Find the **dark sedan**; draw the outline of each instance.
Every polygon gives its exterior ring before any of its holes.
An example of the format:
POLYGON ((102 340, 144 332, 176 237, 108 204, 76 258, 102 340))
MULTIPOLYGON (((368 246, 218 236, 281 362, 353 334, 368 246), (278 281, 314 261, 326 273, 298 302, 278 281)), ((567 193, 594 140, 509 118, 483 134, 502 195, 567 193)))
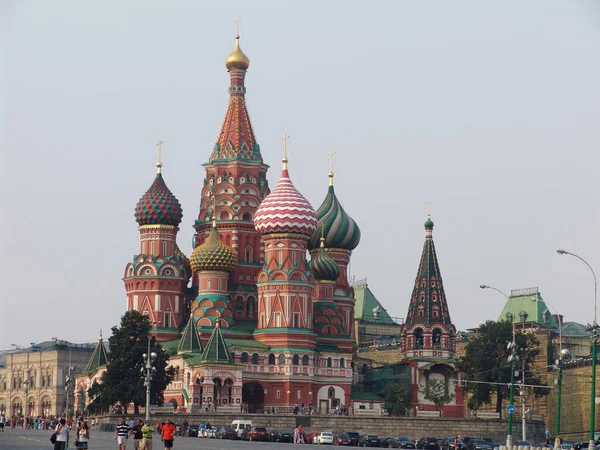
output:
POLYGON ((231 440, 238 439, 238 436, 236 430, 230 427, 222 427, 217 430, 216 437, 218 439, 227 439, 231 440))
POLYGON ((268 433, 266 428, 262 427, 253 427, 245 434, 244 438, 247 440, 252 441, 268 441, 269 439, 269 433, 268 433))
POLYGON ((376 435, 362 435, 359 441, 359 446, 364 447, 381 447, 381 439, 376 435))
POLYGON ((293 432, 290 430, 282 430, 277 432, 277 433, 273 438, 273 442, 283 442, 292 443, 293 441, 293 432))
POLYGON ((441 450, 440 440, 434 437, 425 437, 420 439, 419 439, 416 444, 416 449, 433 450, 441 450))
POLYGON ((468 442, 466 446, 466 450, 492 450, 492 448, 489 443, 485 440, 481 439, 473 439, 468 442))
POLYGON ((444 439, 441 444, 441 449, 444 450, 460 450, 464 449, 465 445, 463 441, 459 439, 458 442, 458 449, 455 449, 455 441, 456 437, 451 436, 449 437, 444 439))
POLYGON ((384 446, 391 448, 411 449, 415 449, 415 443, 407 437, 401 436, 395 437, 389 438, 384 441, 384 446))
POLYGON ((360 433, 356 432, 351 432, 345 431, 344 434, 346 434, 349 436, 351 443, 350 445, 353 446, 358 446, 360 438, 360 433))
POLYGON ((336 445, 351 446, 351 438, 345 433, 339 433, 334 436, 333 443, 333 445, 336 445))
POLYGON ((189 425, 188 430, 188 436, 191 437, 198 437, 199 430, 199 426, 197 425, 189 425))

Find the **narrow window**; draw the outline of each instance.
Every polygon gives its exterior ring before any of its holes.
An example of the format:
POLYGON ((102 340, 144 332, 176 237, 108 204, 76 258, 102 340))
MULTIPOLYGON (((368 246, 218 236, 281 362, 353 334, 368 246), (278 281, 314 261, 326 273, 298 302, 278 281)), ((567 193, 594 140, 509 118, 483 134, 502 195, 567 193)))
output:
POLYGON ((167 242, 163 242, 163 256, 167 256, 168 255, 167 250, 167 242))
POLYGON ((327 359, 327 367, 330 368, 332 367, 332 358, 330 357, 328 358, 327 359))
POLYGON ((298 313, 294 313, 293 316, 293 327, 298 328, 300 327, 300 314, 298 313))
POLYGON ((345 360, 346 359, 342 358, 340 360, 340 368, 345 368, 345 360))
POLYGON ((268 361, 269 365, 274 365, 275 363, 275 356, 274 354, 270 354, 268 358, 268 361))
POLYGON ((299 357, 296 353, 294 356, 293 354, 292 363, 294 365, 298 365, 299 363, 299 357))
POLYGON ((284 365, 285 363, 285 356, 284 354, 280 354, 278 358, 279 364, 280 365, 284 365))
POLYGON ((253 249, 251 246, 247 246, 245 249, 245 262, 248 263, 252 263, 253 261, 253 249))
POLYGON ((241 362, 243 363, 247 363, 248 361, 248 353, 244 352, 241 355, 241 362))
POLYGON ((171 313, 169 312, 165 312, 164 315, 164 327, 167 328, 171 328, 171 313))
POLYGON ((257 353, 253 353, 251 362, 255 365, 259 363, 259 354, 257 353))
POLYGON ((309 359, 308 355, 303 355, 302 360, 302 364, 303 366, 307 366, 309 363, 309 359))
POLYGON ((281 395, 280 394, 280 390, 277 390, 276 393, 276 398, 279 399, 280 399, 281 395))

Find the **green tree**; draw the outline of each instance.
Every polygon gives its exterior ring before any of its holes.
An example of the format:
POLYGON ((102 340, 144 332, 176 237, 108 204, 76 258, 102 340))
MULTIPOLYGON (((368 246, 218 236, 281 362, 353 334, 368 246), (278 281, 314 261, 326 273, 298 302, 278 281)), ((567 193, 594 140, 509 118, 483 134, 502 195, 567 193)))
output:
MULTIPOLYGON (((120 326, 112 328, 112 335, 109 339, 109 361, 102 384, 95 382, 88 391, 88 395, 94 399, 91 406, 104 408, 110 405, 115 405, 126 414, 128 406, 133 402, 135 415, 139 413, 139 405, 145 405, 146 389, 143 376, 144 361, 143 356, 148 351, 148 337, 151 329, 148 317, 134 310, 127 312, 122 316, 120 326)), ((173 367, 167 368, 168 355, 156 341, 154 337, 151 337, 151 352, 157 353, 157 357, 153 364, 156 369, 151 384, 151 404, 163 404, 163 392, 172 379, 173 367)))
POLYGON ((444 405, 449 403, 453 401, 455 397, 454 394, 447 393, 445 382, 439 379, 432 379, 427 381, 425 385, 421 391, 424 395, 425 399, 432 401, 440 413, 442 410, 444 405))
MULTIPOLYGON (((458 367, 464 375, 464 391, 471 394, 471 398, 467 402, 468 407, 473 410, 479 409, 481 405, 492 404, 494 398, 496 403, 495 408, 496 412, 501 412, 503 401, 508 395, 511 376, 511 364, 507 361, 511 351, 507 348, 507 344, 512 341, 512 324, 508 321, 486 321, 470 339, 465 348, 465 355, 459 362, 458 367)), ((539 352, 539 342, 533 334, 517 331, 515 337, 517 348, 516 353, 520 358, 516 365, 515 369, 521 371, 523 355, 525 358, 526 384, 544 385, 539 376, 530 370, 539 352)), ((533 392, 536 396, 547 395, 547 389, 537 389, 533 392)), ((516 384, 522 375, 519 371, 519 376, 515 376, 515 385, 514 392, 518 395, 519 389, 516 384)))
POLYGON ((408 409, 410 409, 411 403, 410 393, 405 385, 401 384, 393 384, 387 386, 384 391, 384 397, 386 402, 386 406, 391 414, 397 416, 405 416, 408 409))

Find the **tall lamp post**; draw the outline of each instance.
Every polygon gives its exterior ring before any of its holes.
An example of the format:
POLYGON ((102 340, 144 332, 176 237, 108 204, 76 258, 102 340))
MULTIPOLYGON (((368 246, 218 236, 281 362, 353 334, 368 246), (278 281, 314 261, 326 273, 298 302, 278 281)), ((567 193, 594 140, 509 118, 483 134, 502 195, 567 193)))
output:
MULTIPOLYGON (((552 309, 557 318, 559 333, 559 348, 558 371, 558 377, 557 384, 558 388, 557 397, 556 425, 555 432, 556 436, 560 435, 561 421, 561 408, 562 386, 563 361, 569 359, 571 355, 569 349, 563 348, 562 341, 562 321, 560 315, 554 307, 545 300, 544 304, 552 309)), ((539 297, 530 298, 532 302, 539 302, 539 297)))
POLYGON ((596 375, 597 347, 598 335, 597 312, 597 280, 595 272, 589 263, 579 256, 563 249, 558 249, 557 253, 561 255, 570 255, 580 260, 589 268, 592 273, 594 281, 594 319, 592 324, 587 329, 591 331, 592 355, 592 382, 591 389, 590 412, 590 431, 589 450, 595 450, 595 407, 596 391, 595 393, 596 375))
MULTIPOLYGON (((512 342, 509 342, 507 349, 511 351, 507 361, 511 363, 511 379, 510 383, 509 406, 514 406, 514 386, 515 364, 518 359, 516 352, 516 340, 515 316, 513 311, 512 322, 512 342)), ((512 447, 512 433, 513 413, 509 412, 507 434, 506 445, 510 450, 512 447)), ((502 294, 509 302, 511 298, 502 291, 489 285, 481 284, 480 289, 490 289, 502 294)))
POLYGON ((151 344, 151 333, 148 336, 148 348, 147 353, 143 354, 144 367, 142 367, 141 372, 145 374, 146 398, 145 420, 150 420, 150 404, 151 384, 152 378, 156 371, 156 369, 153 364, 157 357, 157 354, 153 352, 150 352, 151 344))

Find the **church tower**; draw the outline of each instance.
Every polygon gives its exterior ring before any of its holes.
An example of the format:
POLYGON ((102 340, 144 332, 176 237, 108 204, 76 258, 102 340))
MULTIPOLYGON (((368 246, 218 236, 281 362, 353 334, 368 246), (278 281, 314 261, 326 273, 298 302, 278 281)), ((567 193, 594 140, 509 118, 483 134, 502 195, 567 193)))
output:
MULTIPOLYGON (((204 164, 206 174, 202 190, 199 214, 194 226, 196 233, 193 246, 201 245, 211 232, 211 220, 214 215, 219 222, 219 232, 225 244, 235 252, 237 264, 230 272, 228 287, 233 304, 233 320, 256 320, 256 282, 264 256, 264 252, 260 236, 253 226, 254 215, 259 204, 270 193, 266 177, 268 165, 264 164, 259 145, 255 137, 246 104, 245 76, 250 63, 249 59, 240 49, 240 37, 238 33, 233 51, 226 59, 226 67, 230 75, 229 102, 219 134, 208 162, 204 164)), ((195 277, 193 285, 197 285, 198 281, 195 277)))
POLYGON ((265 245, 264 265, 258 276, 258 323, 254 336, 259 342, 275 347, 315 350, 315 334, 312 330, 313 326, 313 303, 312 298, 315 285, 306 260, 306 250, 307 242, 317 226, 317 218, 314 210, 310 204, 296 189, 291 182, 287 168, 287 157, 284 157, 282 175, 276 187, 264 200, 256 212, 254 222, 257 231, 262 235, 265 245))
POLYGON ((432 234, 434 225, 429 215, 425 225, 425 241, 405 323, 401 332, 401 341, 404 358, 419 357, 428 357, 454 359, 455 355, 455 328, 451 321, 432 234))
POLYGON ((312 235, 308 245, 311 257, 316 258, 320 250, 321 244, 321 238, 325 238, 322 244, 328 256, 336 262, 339 268, 339 272, 334 284, 332 300, 336 305, 343 320, 341 333, 348 336, 354 336, 354 293, 348 282, 348 268, 352 252, 359 244, 361 234, 357 223, 349 216, 341 205, 335 193, 334 186, 334 177, 331 158, 334 152, 330 152, 330 164, 328 192, 325 199, 316 212, 319 223, 318 228, 312 235))
MULTIPOLYGON (((140 199, 135 210, 135 216, 140 234, 140 253, 134 256, 132 261, 126 265, 124 277, 128 310, 137 310, 148 316, 153 325, 152 333, 160 341, 174 339, 179 336, 179 330, 185 322, 187 286, 191 272, 188 259, 177 246, 176 238, 183 215, 180 203, 168 188, 162 176, 162 165, 159 154, 156 177, 150 187, 140 199)), ((163 142, 159 141, 159 151, 163 142)))

